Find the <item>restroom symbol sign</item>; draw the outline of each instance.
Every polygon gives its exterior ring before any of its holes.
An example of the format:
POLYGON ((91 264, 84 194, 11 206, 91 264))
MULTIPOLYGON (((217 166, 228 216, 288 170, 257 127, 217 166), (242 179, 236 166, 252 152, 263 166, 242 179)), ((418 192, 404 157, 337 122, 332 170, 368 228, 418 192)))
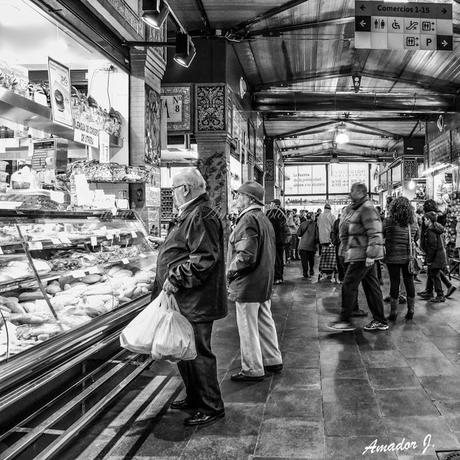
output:
POLYGON ((422 21, 421 26, 421 30, 424 32, 434 32, 435 30, 435 22, 433 21, 422 21))

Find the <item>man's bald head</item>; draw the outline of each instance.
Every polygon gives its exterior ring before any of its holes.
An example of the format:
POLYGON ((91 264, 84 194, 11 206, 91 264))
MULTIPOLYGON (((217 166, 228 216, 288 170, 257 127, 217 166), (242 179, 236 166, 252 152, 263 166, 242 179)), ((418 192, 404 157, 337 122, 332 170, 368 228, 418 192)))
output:
POLYGON ((206 192, 206 183, 200 172, 195 168, 187 168, 174 176, 172 180, 173 190, 173 196, 177 205, 180 206, 190 201, 206 192))

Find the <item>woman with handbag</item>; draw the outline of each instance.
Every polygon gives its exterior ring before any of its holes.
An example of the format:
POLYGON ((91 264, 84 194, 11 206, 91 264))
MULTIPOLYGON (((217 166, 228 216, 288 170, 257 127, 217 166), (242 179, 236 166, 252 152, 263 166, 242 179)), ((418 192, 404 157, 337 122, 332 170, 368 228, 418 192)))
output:
POLYGON ((419 235, 418 226, 415 220, 414 214, 414 210, 407 198, 403 197, 398 197, 391 202, 389 213, 389 217, 386 218, 383 225, 383 235, 385 239, 385 250, 386 248, 385 262, 387 266, 390 278, 390 302, 391 308, 388 320, 395 321, 397 317, 397 309, 399 298, 399 291, 401 272, 407 293, 407 313, 405 318, 409 320, 413 318, 414 312, 415 294, 414 281, 416 258, 415 260, 414 242, 417 241, 419 235))

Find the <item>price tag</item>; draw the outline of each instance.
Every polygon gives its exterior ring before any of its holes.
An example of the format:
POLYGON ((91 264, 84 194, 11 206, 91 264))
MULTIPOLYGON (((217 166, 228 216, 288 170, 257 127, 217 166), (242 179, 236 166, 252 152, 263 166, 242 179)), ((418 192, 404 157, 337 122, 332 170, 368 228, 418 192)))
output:
POLYGON ((91 244, 92 246, 96 246, 97 244, 97 237, 93 236, 91 238, 91 244))
POLYGON ((113 233, 107 233, 106 238, 109 240, 113 240, 114 238, 114 237, 113 233))
POLYGON ((85 271, 81 270, 75 270, 70 273, 72 277, 77 278, 81 278, 85 276, 85 271))
POLYGON ((1 246, 0 248, 0 255, 3 255, 4 254, 1 246))
POLYGON ((125 258, 123 260, 122 258, 122 263, 125 264, 129 264, 129 259, 125 258))
POLYGON ((56 238, 52 238, 51 240, 53 245, 60 245, 61 243, 61 241, 60 240, 56 238))
POLYGON ((135 231, 131 231, 131 234, 132 238, 136 238, 137 237, 137 233, 135 231))
POLYGON ((29 250, 42 250, 43 248, 43 246, 41 242, 28 242, 29 250))
POLYGON ((98 267, 89 267, 87 270, 88 273, 91 274, 95 274, 99 273, 99 271, 98 267))
POLYGON ((65 235, 59 235, 59 241, 60 239, 61 243, 66 244, 71 244, 71 240, 65 235))

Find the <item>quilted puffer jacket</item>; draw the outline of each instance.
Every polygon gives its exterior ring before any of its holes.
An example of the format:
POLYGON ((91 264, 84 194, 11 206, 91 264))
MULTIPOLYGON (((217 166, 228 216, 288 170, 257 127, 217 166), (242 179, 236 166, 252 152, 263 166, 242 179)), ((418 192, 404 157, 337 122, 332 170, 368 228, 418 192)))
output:
POLYGON ((350 216, 347 215, 348 225, 345 261, 349 263, 360 261, 365 261, 367 257, 376 260, 382 259, 384 255, 383 245, 382 224, 379 213, 368 199, 365 197, 358 202, 352 204, 350 208, 350 216))

